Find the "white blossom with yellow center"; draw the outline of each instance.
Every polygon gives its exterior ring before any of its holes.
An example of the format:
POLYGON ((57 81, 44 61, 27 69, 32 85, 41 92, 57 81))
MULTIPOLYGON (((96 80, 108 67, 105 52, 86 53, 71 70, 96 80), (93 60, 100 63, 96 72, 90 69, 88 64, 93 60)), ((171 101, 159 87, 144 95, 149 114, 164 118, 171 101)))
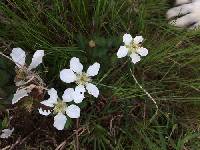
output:
POLYGON ((73 104, 67 106, 66 102, 68 102, 72 100, 72 93, 68 92, 71 90, 67 89, 68 90, 67 92, 65 91, 62 97, 63 100, 60 100, 57 94, 57 92, 54 88, 50 88, 52 89, 48 90, 48 94, 50 95, 49 99, 43 101, 40 103, 46 106, 54 108, 53 109, 53 111, 47 110, 42 110, 42 108, 40 108, 38 109, 40 114, 46 116, 47 116, 52 113, 55 114, 54 121, 54 127, 59 130, 63 130, 67 119, 66 115, 71 118, 79 118, 80 116, 80 108, 77 106, 73 104))
POLYGON ((127 55, 131 57, 133 63, 135 64, 141 60, 141 56, 146 56, 148 54, 148 50, 146 48, 142 47, 141 43, 143 42, 143 37, 141 36, 137 36, 134 38, 129 34, 124 34, 123 38, 124 46, 120 46, 120 47, 117 53, 117 57, 120 58, 127 56, 127 55))
POLYGON ((98 63, 97 62, 90 66, 89 67, 86 72, 83 72, 83 65, 80 63, 79 58, 73 57, 70 61, 70 69, 63 69, 60 73, 60 78, 63 82, 68 83, 70 83, 75 82, 77 85, 74 91, 75 91, 74 99, 76 100, 75 102, 78 103, 82 102, 82 101, 84 98, 84 92, 87 90, 89 94, 90 94, 97 98, 99 94, 99 91, 95 84, 90 83, 92 82, 92 77, 97 75, 99 71, 100 67, 100 64, 98 63), (78 99, 77 101, 77 96, 75 95, 78 95, 78 99), (81 92, 82 96, 80 94, 81 92))

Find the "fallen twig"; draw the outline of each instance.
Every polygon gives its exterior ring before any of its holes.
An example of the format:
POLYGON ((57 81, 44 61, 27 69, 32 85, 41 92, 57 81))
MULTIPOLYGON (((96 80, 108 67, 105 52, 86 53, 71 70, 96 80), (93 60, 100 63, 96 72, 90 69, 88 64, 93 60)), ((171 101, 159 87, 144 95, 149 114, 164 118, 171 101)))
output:
POLYGON ((9 145, 3 148, 2 149, 2 150, 6 150, 10 148, 12 146, 9 145))

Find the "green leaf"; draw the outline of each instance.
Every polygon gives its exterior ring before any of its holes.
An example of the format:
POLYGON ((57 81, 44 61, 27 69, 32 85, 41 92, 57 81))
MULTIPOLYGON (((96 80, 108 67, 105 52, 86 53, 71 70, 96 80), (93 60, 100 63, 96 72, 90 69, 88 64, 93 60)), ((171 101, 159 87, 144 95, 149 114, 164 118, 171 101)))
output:
POLYGON ((6 71, 2 70, 0 70, 0 87, 2 87, 6 85, 8 83, 10 76, 6 71))
POLYGON ((92 49, 93 56, 96 57, 103 57, 107 54, 108 50, 108 48, 97 47, 97 48, 92 49))
POLYGON ((6 115, 2 122, 2 124, 1 122, 2 128, 7 128, 9 121, 8 117, 6 115))

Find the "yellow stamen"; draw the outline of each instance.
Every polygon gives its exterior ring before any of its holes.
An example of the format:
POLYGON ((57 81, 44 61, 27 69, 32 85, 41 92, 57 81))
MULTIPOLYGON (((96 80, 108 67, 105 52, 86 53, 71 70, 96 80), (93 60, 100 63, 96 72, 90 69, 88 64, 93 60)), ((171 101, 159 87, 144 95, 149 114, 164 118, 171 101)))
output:
POLYGON ((77 78, 76 83, 79 85, 84 85, 89 82, 91 82, 91 78, 85 73, 83 72, 82 74, 78 75, 77 74, 77 78))
POLYGON ((133 42, 132 41, 130 45, 126 45, 127 50, 128 48, 128 53, 130 54, 135 53, 138 51, 136 50, 140 48, 140 44, 136 44, 133 42))
POLYGON ((55 114, 60 113, 65 113, 66 107, 67 107, 66 103, 60 100, 58 100, 58 101, 55 105, 54 109, 54 113, 57 113, 55 114))

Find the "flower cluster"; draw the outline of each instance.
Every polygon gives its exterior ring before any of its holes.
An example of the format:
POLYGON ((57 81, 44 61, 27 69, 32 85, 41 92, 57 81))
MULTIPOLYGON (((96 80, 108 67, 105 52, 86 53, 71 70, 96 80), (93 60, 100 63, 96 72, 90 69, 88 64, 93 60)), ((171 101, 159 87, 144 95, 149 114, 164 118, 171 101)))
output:
POLYGON ((83 66, 80 62, 79 58, 73 57, 70 61, 70 69, 63 69, 60 73, 60 78, 63 82, 68 83, 70 83, 75 82, 77 86, 73 89, 74 88, 67 88, 64 92, 63 97, 62 95, 62 100, 58 98, 57 91, 53 88, 47 91, 50 96, 51 97, 47 100, 42 101, 41 104, 53 108, 53 110, 42 110, 42 108, 39 108, 39 113, 45 116, 48 116, 52 111, 55 116, 54 119, 54 127, 58 129, 59 130, 63 130, 66 122, 67 122, 67 116, 70 118, 79 118, 80 116, 80 108, 76 105, 75 104, 67 105, 68 102, 73 102, 77 104, 81 103, 85 97, 84 95, 86 91, 87 90, 89 94, 90 94, 97 98, 99 94, 99 90, 98 89, 95 85, 91 83, 92 81, 92 77, 97 75, 99 71, 100 67, 100 63, 95 63, 88 68, 86 72, 83 72, 83 66))
MULTIPOLYGON (((96 62, 88 67, 86 71, 83 70, 83 66, 80 62, 79 58, 74 57, 70 59, 69 69, 64 69, 60 71, 60 79, 64 82, 70 84, 75 82, 75 88, 67 88, 64 92, 61 99, 59 98, 58 93, 54 88, 49 89, 48 92, 49 98, 40 102, 42 104, 38 111, 41 115, 46 116, 50 115, 50 114, 54 115, 54 122, 53 126, 59 130, 63 130, 68 119, 71 118, 80 118, 80 109, 78 105, 84 100, 86 92, 96 98, 99 96, 99 90, 93 81, 93 77, 99 74, 98 73, 100 68, 100 64, 96 62), (45 106, 45 108, 41 107, 45 106)), ((45 85, 40 77, 34 70, 38 65, 42 63, 42 61, 44 54, 44 50, 38 50, 34 53, 31 64, 28 67, 25 62, 26 53, 20 48, 13 48, 11 55, 10 53, 11 59, 16 65, 16 74, 15 83, 17 87, 17 90, 12 100, 12 104, 14 104, 24 97, 29 95, 34 88, 39 89, 43 91, 45 85)), ((142 36, 137 36, 134 38, 129 34, 124 34, 123 39, 124 46, 120 46, 120 47, 117 53, 117 57, 120 58, 127 56, 127 55, 131 57, 133 63, 135 64, 141 60, 141 56, 145 56, 148 54, 148 50, 142 46, 143 38, 142 36)), ((9 137, 12 133, 14 129, 10 130, 6 129, 1 137, 5 138, 9 137)))

